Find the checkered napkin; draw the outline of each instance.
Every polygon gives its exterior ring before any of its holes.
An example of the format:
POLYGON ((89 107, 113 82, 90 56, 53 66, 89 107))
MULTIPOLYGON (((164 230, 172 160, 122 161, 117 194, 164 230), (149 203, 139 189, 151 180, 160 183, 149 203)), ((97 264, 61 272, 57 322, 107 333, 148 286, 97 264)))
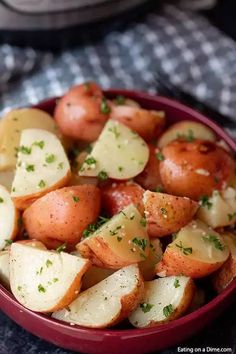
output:
POLYGON ((190 93, 219 112, 236 120, 236 42, 225 36, 198 13, 187 10, 180 6, 174 6, 167 3, 162 10, 150 13, 140 21, 133 22, 123 31, 111 31, 99 41, 93 43, 88 36, 85 44, 75 49, 70 49, 56 55, 49 53, 35 51, 31 49, 21 49, 4 45, 0 46, 0 88, 1 92, 0 109, 3 113, 11 107, 33 104, 47 97, 60 95, 71 85, 92 79, 100 83, 104 88, 113 87, 145 90, 154 93, 158 91, 158 86, 155 80, 155 74, 160 70, 169 77, 169 81, 178 86, 183 90, 190 93))

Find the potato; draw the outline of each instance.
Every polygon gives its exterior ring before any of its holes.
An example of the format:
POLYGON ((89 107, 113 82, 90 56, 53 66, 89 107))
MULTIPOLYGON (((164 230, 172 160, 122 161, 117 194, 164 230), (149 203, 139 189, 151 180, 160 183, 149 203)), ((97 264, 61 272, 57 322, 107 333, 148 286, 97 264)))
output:
POLYGON ((185 121, 178 122, 170 126, 161 136, 158 140, 157 145, 160 149, 161 149, 174 140, 181 138, 183 138, 187 140, 198 139, 206 140, 211 141, 215 141, 216 137, 213 131, 209 128, 201 123, 192 121, 184 120, 185 121))
POLYGON ((44 250, 18 243, 12 243, 10 253, 10 284, 12 293, 21 304, 32 311, 47 313, 59 310, 70 304, 77 296, 80 290, 82 275, 86 272, 90 265, 90 261, 63 252, 59 253, 44 250))
POLYGON ((108 277, 114 273, 115 271, 116 270, 100 268, 95 266, 92 266, 85 274, 83 278, 82 285, 82 290, 86 290, 89 288, 90 288, 108 277))
POLYGON ((219 293, 225 289, 231 281, 232 282, 236 277, 236 234, 230 233, 223 233, 222 235, 230 251, 230 256, 228 259, 217 272, 213 274, 213 285, 216 291, 219 293))
POLYGON ((74 302, 68 306, 68 310, 66 309, 53 313, 52 317, 56 319, 82 326, 93 328, 102 328, 111 327, 130 315, 133 310, 137 307, 143 294, 143 283, 138 266, 134 264, 121 269, 116 272, 101 282, 81 293, 74 302))
POLYGON ((150 141, 157 138, 164 129, 165 121, 165 113, 162 111, 147 110, 129 105, 113 105, 111 111, 111 118, 127 126, 134 131, 139 135, 146 141, 150 141))
POLYGON ((210 198, 204 196, 200 202, 201 206, 197 214, 198 218, 213 228, 223 227, 234 224, 236 221, 236 190, 230 187, 228 187, 221 192, 215 190, 210 198))
POLYGON ((126 126, 115 121, 109 120, 105 126, 99 138, 94 145, 90 154, 86 159, 79 173, 82 176, 92 176, 92 177, 104 175, 107 177, 119 180, 124 180, 132 178, 141 173, 145 167, 149 157, 149 152, 148 147, 144 140, 126 126))
POLYGON ((78 244, 76 247, 82 257, 90 259, 93 264, 97 266, 112 269, 118 269, 128 265, 142 261, 149 255, 149 241, 146 229, 146 222, 136 208, 131 204, 116 215, 91 235, 78 244))
POLYGON ((131 204, 135 205, 135 206, 139 211, 142 215, 144 212, 143 201, 142 201, 144 190, 138 184, 130 182, 124 183, 113 183, 107 186, 102 189, 102 202, 103 206, 108 214, 112 216, 118 213, 122 210, 127 206, 131 204))
POLYGON ((183 315, 191 304, 195 290, 194 282, 189 278, 184 276, 170 276, 170 277, 155 279, 155 280, 144 283, 144 295, 142 299, 142 302, 136 310, 130 315, 129 320, 132 325, 138 328, 150 327, 162 324, 178 318, 183 315))
POLYGON ((14 179, 15 171, 15 170, 11 169, 13 170, 0 171, 0 185, 4 186, 9 192, 11 191, 13 179, 14 179))
POLYGON ((158 276, 177 275, 182 274, 194 278, 200 278, 208 275, 219 269, 229 256, 229 250, 224 240, 220 235, 205 224, 197 220, 198 221, 193 221, 179 231, 175 240, 167 246, 163 256, 162 261, 157 264, 156 271, 158 276))
POLYGON ((60 142, 55 135, 45 130, 37 129, 27 129, 22 131, 18 155, 16 173, 13 181, 11 195, 18 209, 23 210, 27 208, 33 201, 51 191, 66 185, 70 179, 70 165, 68 159, 60 142))
POLYGON ((9 250, 5 250, 0 252, 0 280, 1 284, 2 284, 8 289, 10 289, 10 278, 9 261, 9 250))
POLYGON ((27 108, 25 109, 21 109, 13 110, 6 115, 1 122, 0 154, 0 170, 10 170, 15 169, 16 161, 16 150, 19 146, 20 142, 20 138, 22 130, 32 128, 43 129, 51 132, 58 135, 58 131, 56 125, 51 116, 47 113, 38 109, 27 108))
POLYGON ((160 162, 160 175, 165 191, 170 194, 189 197, 194 200, 198 200, 202 195, 211 196, 214 189, 220 190, 228 184, 234 173, 235 163, 232 158, 223 148, 219 147, 213 142, 195 139, 194 141, 189 142, 182 139, 174 141, 165 146, 162 151, 163 157, 163 161, 160 162))
POLYGON ((157 263, 161 260, 163 252, 162 251, 162 247, 161 243, 159 239, 150 239, 150 250, 147 259, 139 263, 139 267, 142 275, 145 281, 149 281, 154 279, 156 274, 155 268, 156 268, 157 263))
POLYGON ((73 249, 75 245, 81 238, 84 230, 90 223, 94 223, 99 215, 101 202, 100 191, 97 187, 90 185, 84 185, 82 186, 66 187, 49 193, 34 202, 30 207, 26 209, 23 215, 23 221, 28 234, 31 239, 36 239, 44 243, 49 248, 55 248, 63 243, 67 244, 68 249, 73 249))
POLYGON ((17 234, 19 227, 18 222, 19 216, 19 212, 17 211, 8 191, 4 187, 0 185, 0 231, 1 229, 0 236, 0 250, 4 249, 6 245, 7 245, 14 240, 17 234))
POLYGON ((160 237, 165 236, 178 231, 185 225, 191 221, 199 206, 198 203, 193 201, 188 198, 184 197, 178 197, 171 195, 156 192, 146 191, 143 196, 144 212, 146 216, 148 228, 148 233, 150 237, 160 237))
POLYGON ((74 139, 78 139, 87 142, 91 142, 96 140, 101 132, 108 118, 111 109, 110 104, 103 95, 100 87, 93 82, 72 87, 58 102, 54 113, 54 117, 61 131, 64 135, 74 139))
POLYGON ((149 159, 147 164, 145 168, 142 173, 135 178, 135 181, 143 187, 143 188, 151 190, 162 190, 162 184, 159 169, 159 165, 162 158, 162 154, 161 154, 160 150, 152 145, 149 145, 149 159))

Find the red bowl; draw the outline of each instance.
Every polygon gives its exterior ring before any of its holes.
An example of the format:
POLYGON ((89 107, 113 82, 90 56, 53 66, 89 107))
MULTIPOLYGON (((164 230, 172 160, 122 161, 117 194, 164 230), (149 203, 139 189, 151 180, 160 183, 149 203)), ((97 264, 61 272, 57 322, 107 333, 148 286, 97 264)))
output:
MULTIPOLYGON (((170 323, 152 328, 142 329, 129 329, 119 330, 115 329, 103 330, 89 329, 77 326, 72 326, 43 315, 29 311, 18 303, 14 298, 4 287, 0 285, 0 302, 1 310, 6 313, 9 317, 21 326, 33 334, 47 341, 64 348, 85 353, 98 354, 121 354, 126 353, 139 354, 148 353, 166 348, 177 344, 192 335, 196 333, 219 315, 236 297, 236 280, 234 280, 222 293, 196 311, 170 323)), ((117 95, 123 95, 137 101, 145 108, 157 110, 165 110, 169 124, 183 120, 189 120, 201 122, 212 129, 216 133, 218 137, 224 140, 236 154, 236 143, 223 129, 201 114, 179 103, 164 97, 154 96, 138 92, 119 90, 109 90, 104 93, 111 98, 117 95)), ((50 113, 53 112, 55 105, 55 98, 41 103, 37 107, 50 113)))

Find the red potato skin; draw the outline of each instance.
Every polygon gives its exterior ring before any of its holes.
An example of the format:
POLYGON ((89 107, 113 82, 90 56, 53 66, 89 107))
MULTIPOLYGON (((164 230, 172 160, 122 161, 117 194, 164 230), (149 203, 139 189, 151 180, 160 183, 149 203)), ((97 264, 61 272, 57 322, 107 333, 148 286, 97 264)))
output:
POLYGON ((127 206, 131 204, 135 205, 141 214, 145 213, 144 212, 143 201, 142 201, 144 190, 142 187, 135 183, 113 183, 110 185, 104 187, 102 191, 102 204, 107 213, 111 216, 117 214, 127 206))
POLYGON ((163 116, 163 112, 154 111, 146 110, 141 108, 123 105, 113 105, 111 112, 111 118, 127 126, 134 131, 139 135, 146 141, 150 141, 157 138, 163 130, 165 125, 165 119, 163 116))
MULTIPOLYGON (((101 112, 101 106, 103 98, 103 94, 101 88, 96 84, 91 82, 91 83, 74 86, 60 99, 55 109, 54 117, 62 133, 66 136, 76 140, 77 139, 87 142, 92 142, 96 140, 100 134, 109 116, 109 111, 107 115, 101 112)), ((107 100, 108 107, 110 104, 107 100)))
POLYGON ((219 293, 224 290, 231 281, 236 278, 236 260, 231 254, 230 257, 228 259, 219 270, 215 273, 213 275, 212 282, 213 280, 213 285, 216 291, 219 293))
POLYGON ((213 142, 197 139, 192 142, 188 142, 184 140, 180 139, 172 142, 163 148, 162 152, 164 156, 164 160, 160 164, 160 175, 165 191, 170 194, 189 197, 194 200, 199 200, 200 197, 204 195, 211 196, 213 190, 221 190, 230 180, 234 172, 235 164, 231 156, 222 148, 218 146, 213 142))
POLYGON ((150 237, 159 237, 166 236, 170 234, 178 231, 187 224, 191 221, 194 215, 197 211, 199 207, 198 203, 188 198, 184 197, 178 197, 162 193, 158 193, 147 191, 145 194, 144 206, 148 229, 148 233, 150 237))
POLYGON ((135 179, 136 182, 141 185, 144 189, 153 190, 158 189, 156 188, 161 188, 162 184, 159 170, 159 166, 160 162, 157 157, 157 153, 161 151, 153 145, 149 145, 149 160, 142 173, 138 175, 135 179))
POLYGON ((182 252, 171 247, 167 247, 164 253, 162 260, 157 264, 156 269, 156 275, 162 274, 163 276, 180 275, 184 275, 194 279, 195 278, 199 278, 204 277, 212 273, 220 268, 224 262, 218 262, 210 264, 211 263, 206 263, 192 259, 186 255, 182 254, 182 252))
POLYGON ((80 240, 84 231, 90 223, 94 223, 99 215, 101 206, 101 195, 100 191, 96 186, 88 185, 83 185, 79 186, 66 187, 49 193, 32 204, 23 214, 23 221, 29 238, 39 240, 49 249, 54 249, 66 242, 68 250, 73 250, 75 246, 80 240), (78 201, 74 201, 74 198, 78 198, 78 201))

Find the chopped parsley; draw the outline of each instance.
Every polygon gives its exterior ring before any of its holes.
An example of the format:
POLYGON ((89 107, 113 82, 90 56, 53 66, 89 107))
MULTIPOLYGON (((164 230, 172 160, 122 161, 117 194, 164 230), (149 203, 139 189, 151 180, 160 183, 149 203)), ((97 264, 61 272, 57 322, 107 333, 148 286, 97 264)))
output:
POLYGON ((55 283, 59 281, 59 279, 57 278, 53 278, 53 282, 55 283))
POLYGON ((4 200, 1 196, 0 198, 0 203, 3 203, 4 201, 4 200))
POLYGON ((188 142, 193 142, 195 140, 194 133, 192 129, 189 129, 187 134, 182 134, 178 133, 177 136, 177 138, 183 139, 187 141, 188 142))
POLYGON ((157 160, 162 161, 165 159, 163 154, 160 152, 156 153, 156 156, 157 160))
POLYGON ((125 100, 126 100, 124 96, 123 95, 119 95, 117 96, 116 96, 115 100, 115 104, 118 105, 124 105, 125 104, 125 100))
POLYGON ((181 241, 180 240, 179 244, 176 243, 175 245, 182 251, 184 255, 187 255, 192 254, 192 247, 184 247, 181 241))
POLYGON ((223 251, 225 247, 215 235, 209 234, 205 236, 202 236, 202 239, 205 241, 212 242, 214 244, 215 248, 220 250, 223 251))
POLYGON ((89 157, 83 162, 86 163, 88 165, 96 164, 97 160, 96 162, 95 158, 91 157, 89 157))
POLYGON ((163 192, 163 188, 162 187, 158 187, 154 189, 153 192, 159 192, 159 193, 163 192))
POLYGON ((155 305, 147 303, 142 303, 141 302, 140 307, 144 313, 146 313, 150 311, 153 307, 155 305))
POLYGON ((46 264, 47 269, 49 267, 53 264, 51 260, 47 259, 46 264))
POLYGON ((46 290, 40 283, 38 286, 38 291, 41 293, 45 293, 46 291, 46 290))
POLYGON ((117 127, 115 126, 113 127, 108 129, 109 132, 113 133, 116 139, 120 136, 120 132, 119 132, 117 127))
POLYGON ((36 141, 32 144, 35 146, 40 147, 38 148, 43 149, 45 145, 45 143, 42 139, 42 141, 36 141))
POLYGON ((100 109, 101 111, 101 113, 105 114, 109 114, 111 111, 111 109, 107 103, 107 101, 105 97, 103 97, 102 100, 100 109))
POLYGON ((47 185, 46 184, 44 180, 40 180, 39 184, 37 185, 41 188, 43 188, 47 185))
POLYGON ((66 251, 67 244, 65 243, 61 245, 56 249, 56 252, 60 253, 64 251, 65 249, 66 251))
POLYGON ((59 163, 57 168, 59 169, 63 169, 64 165, 64 164, 65 163, 61 162, 59 163))
POLYGON ((35 170, 35 166, 31 164, 28 164, 26 167, 26 171, 29 172, 34 172, 35 170))
POLYGON ((146 219, 143 217, 140 219, 140 224, 144 227, 146 227, 147 223, 146 219))
POLYGON ((21 291, 22 289, 21 285, 20 287, 19 285, 17 288, 18 291, 21 291))
POLYGON ((122 172, 124 168, 121 166, 119 166, 118 169, 119 172, 122 172))
POLYGON ((57 157, 53 154, 49 154, 51 155, 46 156, 45 160, 47 163, 51 163, 55 162, 56 158, 57 157))
POLYGON ((23 154, 27 155, 31 154, 31 150, 33 150, 29 147, 23 146, 19 146, 21 147, 17 148, 17 152, 21 152, 23 154))
POLYGON ((119 225, 113 230, 109 230, 109 231, 112 236, 117 235, 119 229, 120 230, 121 229, 121 225, 119 225))
POLYGON ((171 314, 171 312, 172 314, 174 310, 172 304, 170 304, 166 306, 163 308, 163 313, 166 318, 170 316, 171 314))
POLYGON ((5 239, 5 244, 7 245, 11 245, 13 242, 13 240, 7 239, 5 239))
POLYGON ((140 248, 144 251, 145 251, 147 244, 147 240, 145 239, 141 239, 136 237, 132 239, 132 243, 139 247, 140 248))
POLYGON ((100 171, 98 174, 98 178, 103 181, 107 180, 109 178, 107 172, 105 171, 100 171))
POLYGON ((72 196, 74 202, 77 203, 79 201, 79 197, 75 196, 72 196))
POLYGON ((117 241, 120 242, 122 241, 122 237, 118 236, 117 237, 117 241))
POLYGON ((174 287, 176 288, 180 287, 179 279, 176 278, 174 282, 174 287))
POLYGON ((102 217, 104 216, 99 216, 98 221, 96 223, 90 224, 88 226, 83 232, 83 238, 87 238, 88 237, 93 233, 100 227, 105 223, 110 220, 108 219, 110 218, 102 217))
POLYGON ((235 217, 236 216, 236 212, 232 213, 227 214, 228 216, 229 221, 232 221, 235 217))
POLYGON ((203 207, 207 207, 208 210, 211 209, 211 208, 213 204, 209 201, 209 197, 205 195, 201 196, 200 199, 199 204, 203 207))

